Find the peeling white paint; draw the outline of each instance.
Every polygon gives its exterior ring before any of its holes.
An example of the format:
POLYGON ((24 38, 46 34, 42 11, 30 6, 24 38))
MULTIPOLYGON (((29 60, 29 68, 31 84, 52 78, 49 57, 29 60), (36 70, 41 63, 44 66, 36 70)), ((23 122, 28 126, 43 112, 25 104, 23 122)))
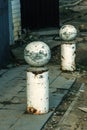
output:
POLYGON ((48 69, 45 67, 40 67, 38 68, 34 67, 30 67, 27 71, 27 111, 28 113, 41 114, 47 113, 49 110, 49 84, 48 73, 48 69))
POLYGON ((62 70, 67 71, 74 71, 76 68, 75 64, 76 50, 76 44, 74 44, 76 43, 72 44, 66 43, 68 44, 62 44, 61 47, 61 66, 62 70))

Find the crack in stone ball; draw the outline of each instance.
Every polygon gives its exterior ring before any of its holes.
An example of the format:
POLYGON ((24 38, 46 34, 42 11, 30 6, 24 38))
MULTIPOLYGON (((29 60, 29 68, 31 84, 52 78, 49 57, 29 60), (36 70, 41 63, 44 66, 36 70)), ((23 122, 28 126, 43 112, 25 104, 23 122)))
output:
POLYGON ((59 31, 59 35, 61 39, 65 41, 69 41, 70 39, 70 41, 75 39, 77 35, 77 29, 72 25, 65 25, 61 27, 59 31))
POLYGON ((43 42, 39 41, 35 41, 30 43, 25 47, 24 54, 24 58, 26 62, 32 66, 39 66, 37 67, 42 66, 43 66, 48 63, 51 57, 51 52, 49 46, 43 42))

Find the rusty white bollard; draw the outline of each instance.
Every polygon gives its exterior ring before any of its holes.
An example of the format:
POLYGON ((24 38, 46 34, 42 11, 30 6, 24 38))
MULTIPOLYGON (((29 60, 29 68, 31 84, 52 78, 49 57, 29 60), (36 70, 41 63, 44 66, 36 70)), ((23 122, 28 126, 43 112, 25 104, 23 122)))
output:
POLYGON ((75 39, 77 35, 77 29, 72 25, 65 25, 61 27, 59 31, 60 38, 62 39, 61 48, 61 69, 64 71, 74 71, 76 68, 75 62, 76 52, 76 40, 75 39))
POLYGON ((34 41, 36 42, 32 42, 27 45, 24 51, 24 56, 25 60, 30 66, 27 70, 27 111, 28 113, 37 114, 43 114, 48 112, 49 110, 49 77, 48 72, 49 72, 47 67, 44 67, 44 65, 46 65, 49 61, 51 57, 51 52, 49 47, 43 42, 39 41, 34 41))

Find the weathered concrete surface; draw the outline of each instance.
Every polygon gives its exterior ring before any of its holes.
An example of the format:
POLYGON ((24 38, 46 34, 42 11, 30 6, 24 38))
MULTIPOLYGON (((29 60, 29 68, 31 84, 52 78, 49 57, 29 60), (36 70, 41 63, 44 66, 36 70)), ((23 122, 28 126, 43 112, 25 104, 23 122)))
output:
POLYGON ((0 80, 0 118, 0 130, 41 130, 44 125, 50 117, 54 112, 55 108, 59 105, 66 94, 75 81, 75 79, 68 79, 63 76, 62 77, 62 73, 58 67, 58 66, 53 65, 55 66, 48 65, 49 70, 49 74, 50 88, 49 87, 50 95, 50 109, 48 113, 47 114, 39 115, 26 114, 26 68, 28 67, 26 64, 25 66, 21 66, 16 68, 10 69, 4 72, 1 77, 0 80))
MULTIPOLYGON (((80 98, 82 87, 83 89, 84 83, 82 83, 79 90, 76 95, 75 99, 74 99, 65 113, 59 122, 57 128, 54 130, 62 130, 60 129, 65 130, 74 130, 79 121, 79 118, 78 120, 77 115, 72 111, 75 111, 76 107, 75 109, 75 106, 78 101, 79 96, 80 98)), ((77 127, 76 129, 80 130, 78 126, 77 125, 78 129, 77 127)))

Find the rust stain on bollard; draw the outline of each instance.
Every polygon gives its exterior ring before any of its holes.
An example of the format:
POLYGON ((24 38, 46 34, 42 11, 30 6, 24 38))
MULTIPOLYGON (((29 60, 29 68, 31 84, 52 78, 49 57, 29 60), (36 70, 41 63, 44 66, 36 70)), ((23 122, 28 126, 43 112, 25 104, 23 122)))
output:
POLYGON ((41 111, 39 111, 32 107, 27 107, 27 113, 30 114, 41 115, 42 114, 41 111))
POLYGON ((36 113, 37 110, 35 108, 31 107, 27 107, 27 113, 31 114, 36 113))

